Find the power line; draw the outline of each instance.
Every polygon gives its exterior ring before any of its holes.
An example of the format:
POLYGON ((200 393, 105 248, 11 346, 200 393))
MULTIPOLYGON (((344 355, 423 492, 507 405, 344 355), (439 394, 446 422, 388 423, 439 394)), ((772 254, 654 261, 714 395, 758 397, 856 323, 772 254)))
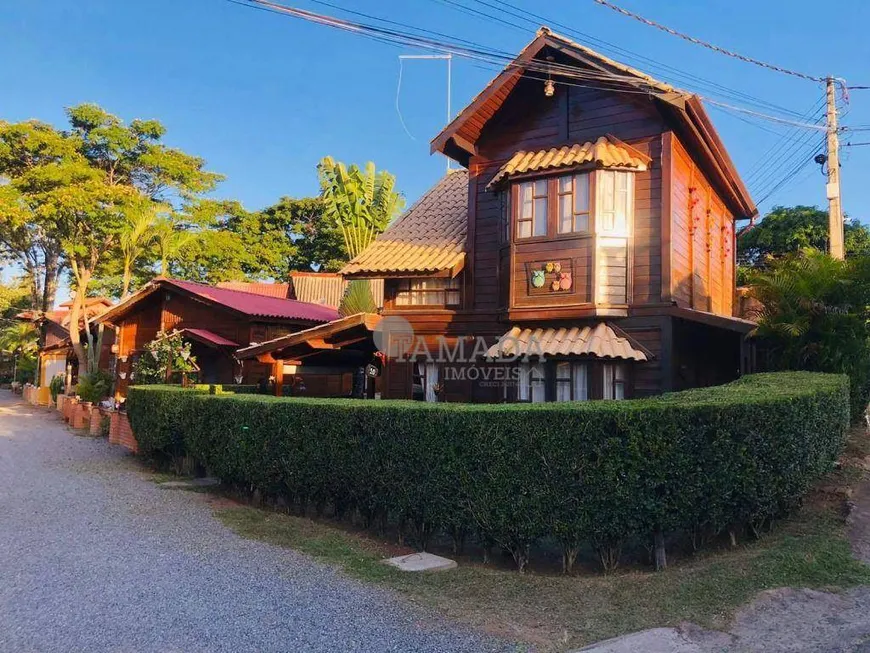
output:
MULTIPOLYGON (((807 141, 806 135, 797 128, 792 128, 787 134, 796 136, 787 140, 785 135, 761 155, 756 162, 746 173, 746 177, 748 184, 760 176, 765 170, 769 169, 769 163, 788 154, 793 147, 798 147, 807 141)), ((813 119, 817 124, 821 121, 824 115, 822 111, 825 103, 824 96, 803 115, 804 119, 813 119)))
MULTIPOLYGON (((519 18, 535 25, 545 24, 552 25, 567 34, 593 44, 605 51, 615 52, 619 56, 630 61, 641 61, 643 67, 663 71, 665 76, 672 75, 679 79, 688 80, 688 86, 699 85, 706 88, 705 93, 719 95, 733 101, 744 102, 798 117, 800 113, 702 77, 681 70, 597 37, 583 32, 545 16, 518 7, 505 0, 501 0, 500 6, 484 0, 471 0, 477 3, 491 8, 498 9, 512 17, 519 18)), ((681 84, 687 84, 684 80, 681 84)))
MULTIPOLYGON (((780 136, 756 161, 746 172, 747 179, 756 175, 766 162, 779 154, 784 148, 788 147, 788 142, 801 142, 802 139, 800 129, 793 127, 780 136)), ((814 117, 817 123, 821 116, 820 112, 824 106, 825 102, 825 98, 823 97, 812 106, 801 116, 803 120, 808 120, 814 117)), ((761 125, 755 125, 761 127, 761 125)))
MULTIPOLYGON (((512 67, 539 72, 548 76, 553 74, 583 81, 597 81, 611 86, 599 87, 603 90, 614 90, 613 84, 625 85, 615 89, 624 92, 641 91, 648 95, 660 91, 655 84, 640 77, 603 72, 595 72, 568 65, 549 62, 530 61, 518 64, 512 54, 479 46, 470 47, 417 35, 404 33, 393 29, 351 21, 291 7, 266 0, 252 0, 253 4, 235 0, 227 0, 232 3, 282 14, 367 37, 383 42, 432 50, 490 63, 500 63, 502 67, 512 67)), ((780 123, 811 129, 818 129, 817 125, 801 123, 714 100, 698 95, 702 99, 730 110, 780 123)), ((559 83, 565 83, 560 80, 553 80, 559 83)))
POLYGON ((757 203, 760 204, 762 203, 771 197, 782 188, 794 179, 794 177, 798 174, 808 165, 813 162, 813 157, 824 149, 824 145, 819 145, 811 155, 804 160, 800 161, 797 165, 762 197, 757 203))
POLYGON ((730 57, 774 71, 812 81, 821 82, 826 81, 825 77, 814 76, 788 69, 737 53, 699 39, 673 29, 622 8, 605 0, 593 0, 597 3, 640 22, 692 43, 730 57))
POLYGON ((791 165, 796 160, 800 159, 807 154, 808 151, 814 149, 812 134, 807 132, 800 141, 788 147, 780 153, 773 154, 769 158, 772 164, 761 167, 750 182, 755 192, 759 194, 765 191, 773 179, 785 168, 791 165))

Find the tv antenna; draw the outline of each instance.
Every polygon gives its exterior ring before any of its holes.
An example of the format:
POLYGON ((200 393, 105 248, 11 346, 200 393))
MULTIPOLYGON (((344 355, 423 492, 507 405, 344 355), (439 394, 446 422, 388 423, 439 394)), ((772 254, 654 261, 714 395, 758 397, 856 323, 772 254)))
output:
MULTIPOLYGON (((405 60, 445 60, 447 65, 446 92, 446 116, 448 124, 452 118, 451 103, 452 65, 453 54, 449 53, 441 55, 399 55, 400 67, 399 88, 397 91, 396 106, 399 117, 406 132, 410 135, 404 122, 399 106, 399 100, 398 96, 401 85, 401 63, 405 60)), ((451 172, 451 160, 447 156, 447 171, 451 172)))

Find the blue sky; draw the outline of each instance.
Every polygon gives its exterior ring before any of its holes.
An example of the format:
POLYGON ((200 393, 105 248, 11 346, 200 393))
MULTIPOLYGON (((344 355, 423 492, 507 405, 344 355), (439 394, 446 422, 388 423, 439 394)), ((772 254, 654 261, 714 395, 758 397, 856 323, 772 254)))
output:
MULTIPOLYGON (((250 209, 266 206, 282 195, 301 196, 317 192, 315 164, 326 153, 346 162, 373 161, 397 175, 399 187, 412 202, 444 173, 444 159, 429 155, 428 141, 445 123, 445 70, 443 62, 408 62, 404 71, 401 108, 413 140, 402 127, 395 108, 399 54, 416 52, 219 0, 151 0, 143 2, 108 0, 21 0, 6 3, 0 15, 0 119, 15 121, 34 117, 62 126, 64 106, 93 101, 125 119, 158 118, 168 127, 167 142, 205 158, 210 168, 227 176, 217 195, 239 199, 250 209)), ((818 3, 807 0, 673 0, 666 2, 622 0, 622 6, 742 53, 815 75, 836 74, 855 84, 870 85, 870 44, 865 27, 870 19, 870 3, 860 0, 839 0, 824 27, 818 3)), ((818 84, 780 75, 709 52, 621 16, 588 0, 563 0, 546 4, 529 0, 512 0, 513 4, 678 69, 802 113, 823 96, 818 84)), ((442 32, 515 53, 533 37, 534 27, 521 30, 456 11, 446 0, 331 0, 334 4, 442 32)), ((751 123, 711 108, 711 114, 740 171, 746 174, 772 145, 785 128, 769 122, 751 123)), ((870 187, 863 172, 870 161, 870 147, 846 148, 843 163, 843 206, 852 217, 870 218, 870 187)), ((824 179, 814 165, 761 207, 762 212, 773 204, 824 204, 824 179)), ((457 59, 453 77, 454 112, 459 110, 495 73, 457 59)), ((870 91, 854 91, 845 124, 870 125, 870 91)), ((341 14, 309 0, 286 3, 319 12, 341 14)), ((843 138, 870 142, 870 131, 843 138)), ((452 0, 489 11, 472 0, 452 0)), ((679 81, 666 74, 656 75, 668 81, 679 81)))

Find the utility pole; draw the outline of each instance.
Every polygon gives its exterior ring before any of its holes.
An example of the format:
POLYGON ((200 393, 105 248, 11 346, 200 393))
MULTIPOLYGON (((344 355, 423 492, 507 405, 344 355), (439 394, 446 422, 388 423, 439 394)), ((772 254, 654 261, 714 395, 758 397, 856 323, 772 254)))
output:
POLYGON ((844 227, 840 191, 839 148, 838 128, 835 85, 837 81, 832 77, 827 77, 826 82, 827 109, 826 113, 827 123, 827 152, 828 180, 826 188, 826 193, 829 204, 829 253, 833 258, 841 260, 845 259, 844 244, 844 227))

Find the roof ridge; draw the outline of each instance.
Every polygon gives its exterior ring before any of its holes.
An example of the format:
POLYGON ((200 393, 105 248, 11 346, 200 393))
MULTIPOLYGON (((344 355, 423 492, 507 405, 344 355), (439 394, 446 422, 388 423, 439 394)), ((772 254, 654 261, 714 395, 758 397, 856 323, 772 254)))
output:
MULTIPOLYGON (((253 296, 258 298, 271 299, 306 304, 314 304, 311 302, 305 302, 298 300, 267 295, 240 290, 236 288, 220 287, 216 285, 203 284, 199 282, 169 278, 165 278, 161 281, 173 282, 187 284, 193 284, 207 289, 218 290, 224 292, 230 292, 253 296)), ((256 282, 247 282, 251 284, 256 282)))

